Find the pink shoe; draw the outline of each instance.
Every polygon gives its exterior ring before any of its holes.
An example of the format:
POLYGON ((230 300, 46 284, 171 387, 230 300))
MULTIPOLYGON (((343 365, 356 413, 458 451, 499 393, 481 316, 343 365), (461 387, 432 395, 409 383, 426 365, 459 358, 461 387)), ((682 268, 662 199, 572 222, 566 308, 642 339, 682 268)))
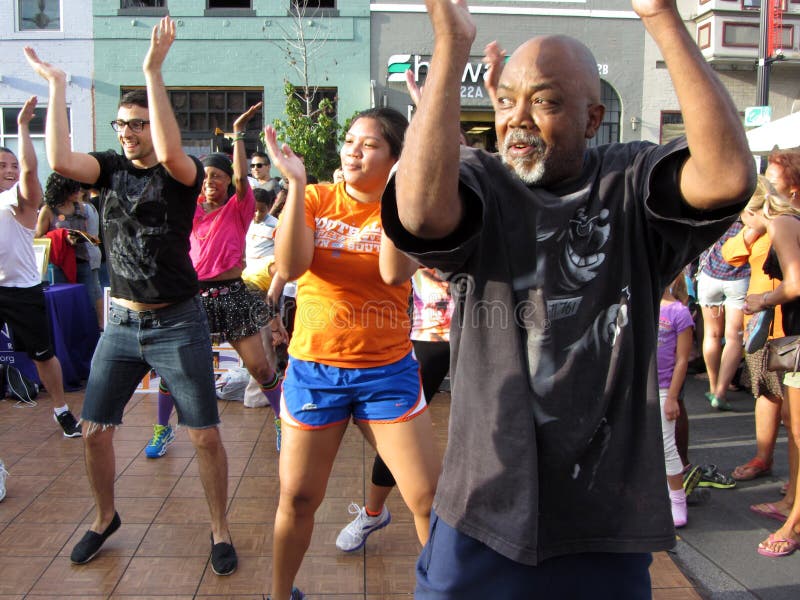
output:
POLYGON ((669 495, 670 495, 672 516, 675 528, 680 528, 686 526, 688 519, 688 511, 685 492, 682 488, 678 490, 670 490, 669 495))
POLYGON ((757 550, 759 554, 769 557, 782 557, 790 555, 800 548, 800 542, 793 539, 785 539, 775 537, 775 534, 770 534, 768 538, 765 542, 760 543, 757 550), (786 544, 787 546, 785 550, 781 551, 775 551, 770 548, 775 544, 786 544))

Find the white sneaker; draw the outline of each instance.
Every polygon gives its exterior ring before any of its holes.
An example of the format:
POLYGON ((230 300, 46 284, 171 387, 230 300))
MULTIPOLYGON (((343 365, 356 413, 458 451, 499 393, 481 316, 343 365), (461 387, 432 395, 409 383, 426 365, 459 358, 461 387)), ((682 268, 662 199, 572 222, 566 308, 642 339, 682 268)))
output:
POLYGON ((8 473, 2 460, 0 460, 0 501, 2 501, 6 495, 6 488, 5 483, 8 473))
POLYGON ((337 548, 345 552, 352 552, 361 548, 365 543, 367 538, 371 533, 380 529, 388 525, 391 521, 391 516, 388 508, 384 505, 381 514, 375 517, 368 516, 364 508, 352 502, 348 508, 350 514, 356 515, 354 520, 341 530, 337 538, 336 543, 337 548))

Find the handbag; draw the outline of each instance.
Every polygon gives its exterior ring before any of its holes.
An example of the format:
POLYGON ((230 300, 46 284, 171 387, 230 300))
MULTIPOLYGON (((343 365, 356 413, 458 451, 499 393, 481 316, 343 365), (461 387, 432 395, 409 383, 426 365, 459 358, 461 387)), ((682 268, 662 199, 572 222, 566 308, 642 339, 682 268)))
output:
POLYGON ((754 314, 748 322, 745 332, 745 340, 744 349, 746 353, 750 354, 759 350, 763 347, 768 338, 774 316, 774 307, 769 307, 754 314))
POLYGON ((768 344, 767 349, 767 371, 793 372, 800 371, 800 334, 771 340, 768 344))

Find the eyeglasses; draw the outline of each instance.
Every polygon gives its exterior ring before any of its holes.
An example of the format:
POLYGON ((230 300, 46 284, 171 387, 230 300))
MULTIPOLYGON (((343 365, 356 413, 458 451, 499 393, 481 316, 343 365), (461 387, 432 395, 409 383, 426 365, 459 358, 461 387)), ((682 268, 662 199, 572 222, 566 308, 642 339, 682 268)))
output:
POLYGON ((252 163, 250 166, 251 170, 253 168, 261 168, 266 166, 266 164, 264 163, 252 163))
POLYGON ((143 130, 144 125, 149 124, 150 120, 136 119, 127 120, 117 119, 110 123, 112 128, 118 133, 124 130, 125 126, 128 126, 133 132, 138 133, 143 130))

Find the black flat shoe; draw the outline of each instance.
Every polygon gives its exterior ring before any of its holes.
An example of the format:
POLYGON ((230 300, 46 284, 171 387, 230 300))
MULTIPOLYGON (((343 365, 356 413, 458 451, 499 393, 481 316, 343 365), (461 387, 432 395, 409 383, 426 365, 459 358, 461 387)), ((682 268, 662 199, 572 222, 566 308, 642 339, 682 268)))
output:
POLYGON ((71 554, 70 559, 73 564, 84 564, 92 560, 100 550, 103 544, 121 525, 121 519, 116 511, 114 517, 103 533, 99 533, 89 530, 84 535, 80 541, 74 547, 71 554))
POLYGON ((231 575, 236 570, 238 563, 236 552, 232 544, 225 542, 213 543, 213 532, 211 538, 212 547, 211 550, 211 562, 212 570, 216 575, 223 576, 231 575))

